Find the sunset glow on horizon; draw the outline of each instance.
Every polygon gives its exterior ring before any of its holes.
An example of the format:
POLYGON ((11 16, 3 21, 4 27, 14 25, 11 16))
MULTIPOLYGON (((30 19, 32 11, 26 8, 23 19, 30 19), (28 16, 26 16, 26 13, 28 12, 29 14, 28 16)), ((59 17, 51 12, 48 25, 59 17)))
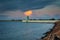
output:
POLYGON ((27 10, 29 11, 25 11, 24 14, 26 16, 30 16, 32 14, 32 10, 27 10))

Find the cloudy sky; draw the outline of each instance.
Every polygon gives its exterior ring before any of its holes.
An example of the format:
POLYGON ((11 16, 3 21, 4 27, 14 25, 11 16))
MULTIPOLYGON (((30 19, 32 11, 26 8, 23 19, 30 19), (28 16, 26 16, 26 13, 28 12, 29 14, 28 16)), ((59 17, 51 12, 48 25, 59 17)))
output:
POLYGON ((60 19, 60 0, 0 0, 0 20, 5 19, 3 20, 8 19, 25 19, 26 15, 25 17, 24 12, 27 10, 32 10, 33 14, 29 17, 31 18, 38 19, 52 19, 50 18, 60 19))

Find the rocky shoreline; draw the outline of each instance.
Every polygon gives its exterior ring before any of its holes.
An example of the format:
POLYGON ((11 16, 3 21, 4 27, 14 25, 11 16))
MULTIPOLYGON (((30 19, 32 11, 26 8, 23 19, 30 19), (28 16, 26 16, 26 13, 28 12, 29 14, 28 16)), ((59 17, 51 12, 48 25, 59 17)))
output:
POLYGON ((60 21, 56 21, 58 22, 55 22, 55 24, 53 28, 51 29, 49 30, 51 31, 49 31, 45 33, 44 32, 45 36, 41 37, 41 39, 39 40, 60 40, 60 21))

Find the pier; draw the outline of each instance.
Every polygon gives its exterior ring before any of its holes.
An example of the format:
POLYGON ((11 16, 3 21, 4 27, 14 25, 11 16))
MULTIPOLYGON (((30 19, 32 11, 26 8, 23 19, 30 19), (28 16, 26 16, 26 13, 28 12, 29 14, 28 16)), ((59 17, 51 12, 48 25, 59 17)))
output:
POLYGON ((22 22, 29 22, 34 23, 32 22, 36 23, 34 22, 39 23, 54 23, 58 21, 60 21, 60 20, 27 20, 29 21, 25 20, 22 20, 22 22))

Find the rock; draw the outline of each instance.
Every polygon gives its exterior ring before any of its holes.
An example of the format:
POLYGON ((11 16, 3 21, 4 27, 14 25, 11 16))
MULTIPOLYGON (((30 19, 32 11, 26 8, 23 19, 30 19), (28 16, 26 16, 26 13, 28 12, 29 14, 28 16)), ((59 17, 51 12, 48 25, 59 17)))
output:
POLYGON ((60 40, 60 21, 56 21, 58 22, 55 22, 55 24, 53 28, 49 31, 45 33, 45 36, 40 39, 45 40, 60 40))

